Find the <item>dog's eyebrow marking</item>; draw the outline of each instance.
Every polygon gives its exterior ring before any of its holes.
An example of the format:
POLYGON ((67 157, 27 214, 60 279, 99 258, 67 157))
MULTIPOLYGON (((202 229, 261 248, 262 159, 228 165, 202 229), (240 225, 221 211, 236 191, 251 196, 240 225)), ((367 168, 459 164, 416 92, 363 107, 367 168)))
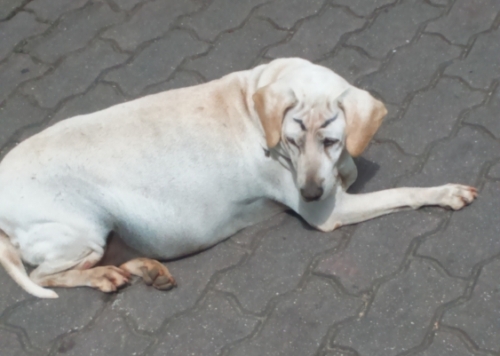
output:
POLYGON ((324 128, 329 125, 329 124, 337 119, 338 114, 336 114, 333 118, 326 120, 321 126, 321 128, 324 128))
POLYGON ((306 131, 306 128, 302 120, 298 119, 294 119, 296 118, 292 119, 299 124, 300 124, 301 129, 304 131, 306 131))

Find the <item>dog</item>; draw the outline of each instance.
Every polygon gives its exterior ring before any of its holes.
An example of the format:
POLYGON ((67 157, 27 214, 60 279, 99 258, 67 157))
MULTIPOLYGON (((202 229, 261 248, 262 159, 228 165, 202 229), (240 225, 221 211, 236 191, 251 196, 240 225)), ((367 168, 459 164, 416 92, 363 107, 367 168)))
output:
POLYGON ((87 286, 110 292, 126 284, 132 275, 141 276, 145 282, 159 289, 169 289, 175 286, 175 280, 164 265, 156 261, 180 257, 206 249, 227 238, 239 230, 266 219, 285 209, 292 209, 313 227, 326 232, 403 209, 432 205, 459 209, 472 202, 477 195, 476 188, 455 184, 426 188, 396 188, 365 194, 351 194, 346 191, 357 178, 357 170, 352 157, 360 156, 388 113, 385 106, 365 91, 355 87, 329 69, 298 58, 276 59, 250 70, 236 72, 205 84, 163 92, 114 106, 91 114, 74 117, 58 123, 26 140, 9 152, 0 164, 0 262, 13 279, 30 294, 43 298, 57 298, 57 293, 47 287, 66 287, 87 286), (117 233, 126 244, 141 252, 145 258, 137 258, 118 266, 96 266, 105 251, 107 237, 112 232, 117 233), (36 267, 28 276, 22 261, 36 267))

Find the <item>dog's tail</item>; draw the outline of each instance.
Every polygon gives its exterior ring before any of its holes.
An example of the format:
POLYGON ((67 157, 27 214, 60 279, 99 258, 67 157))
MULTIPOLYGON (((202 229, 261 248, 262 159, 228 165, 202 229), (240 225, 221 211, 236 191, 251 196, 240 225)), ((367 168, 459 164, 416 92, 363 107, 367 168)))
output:
POLYGON ((7 272, 13 279, 16 282, 27 292, 37 297, 44 298, 58 298, 58 295, 54 291, 41 287, 32 281, 27 274, 22 262, 18 251, 12 244, 8 236, 0 229, 0 264, 4 267, 7 272))

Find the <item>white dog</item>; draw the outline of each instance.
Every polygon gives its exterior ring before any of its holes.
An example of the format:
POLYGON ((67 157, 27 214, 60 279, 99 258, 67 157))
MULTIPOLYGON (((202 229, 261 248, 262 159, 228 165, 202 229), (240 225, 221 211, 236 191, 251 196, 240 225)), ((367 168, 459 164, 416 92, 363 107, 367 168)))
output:
POLYGON ((109 292, 126 283, 131 274, 142 276, 146 282, 162 289, 170 289, 176 282, 162 264, 146 258, 135 259, 119 267, 110 266, 94 267, 103 255, 108 235, 114 230, 128 244, 146 256, 162 260, 193 253, 218 243, 243 228, 267 218, 278 211, 289 208, 301 215, 310 225, 323 231, 331 231, 343 225, 356 223, 408 207, 416 209, 424 205, 435 205, 460 209, 477 197, 473 187, 452 184, 430 188, 397 188, 367 194, 351 195, 345 191, 356 180, 357 170, 351 157, 361 154, 387 114, 384 105, 365 91, 356 88, 328 69, 300 59, 280 59, 247 71, 236 72, 206 84, 160 93, 61 122, 21 143, 8 154, 0 165, 0 261, 10 275, 28 292, 39 297, 57 297, 56 293, 41 286, 89 286, 109 292), (20 259, 37 267, 28 277, 20 259))

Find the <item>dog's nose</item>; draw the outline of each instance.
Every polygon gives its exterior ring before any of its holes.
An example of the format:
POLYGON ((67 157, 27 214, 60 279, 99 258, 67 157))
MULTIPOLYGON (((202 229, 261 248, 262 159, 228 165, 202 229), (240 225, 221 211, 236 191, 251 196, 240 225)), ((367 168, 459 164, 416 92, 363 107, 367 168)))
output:
POLYGON ((314 183, 308 183, 304 187, 300 189, 301 194, 305 201, 308 202, 318 200, 320 199, 322 195, 324 190, 321 186, 314 183))

